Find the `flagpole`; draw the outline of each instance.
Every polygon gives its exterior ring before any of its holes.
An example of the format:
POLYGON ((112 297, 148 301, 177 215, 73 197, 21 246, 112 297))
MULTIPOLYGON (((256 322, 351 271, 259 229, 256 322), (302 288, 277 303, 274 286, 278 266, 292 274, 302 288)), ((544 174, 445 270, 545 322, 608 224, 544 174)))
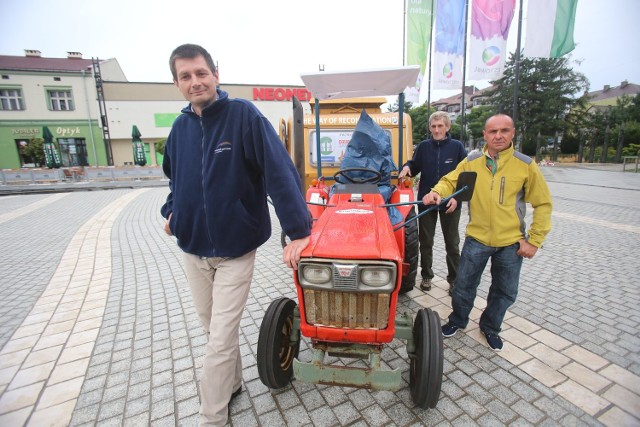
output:
MULTIPOLYGON (((434 38, 434 29, 433 25, 434 17, 434 4, 436 0, 431 0, 431 26, 430 28, 431 34, 429 46, 428 74, 428 88, 427 111, 427 119, 429 118, 430 112, 431 85, 431 75, 432 61, 434 38)), ((427 135, 428 137, 430 133, 430 129, 428 125, 427 135)))
POLYGON ((468 9, 469 1, 465 0, 465 18, 464 41, 463 61, 462 78, 462 89, 461 112, 461 142, 465 145, 465 134, 464 130, 465 126, 466 93, 465 89, 466 69, 466 61, 467 43, 468 21, 468 9))
POLYGON ((403 4, 403 37, 402 54, 403 58, 402 59, 402 63, 403 67, 405 66, 406 56, 406 18, 407 20, 406 13, 407 15, 406 8, 406 1, 404 1, 403 4))
MULTIPOLYGON (((523 0, 520 0, 520 6, 518 23, 517 42, 516 55, 515 59, 514 82, 514 92, 513 103, 512 118, 514 122, 514 126, 516 125, 518 118, 518 109, 517 104, 519 87, 518 89, 519 81, 520 55, 521 49, 522 22, 523 18, 523 0)), ((522 149, 519 146, 518 149, 522 149)))

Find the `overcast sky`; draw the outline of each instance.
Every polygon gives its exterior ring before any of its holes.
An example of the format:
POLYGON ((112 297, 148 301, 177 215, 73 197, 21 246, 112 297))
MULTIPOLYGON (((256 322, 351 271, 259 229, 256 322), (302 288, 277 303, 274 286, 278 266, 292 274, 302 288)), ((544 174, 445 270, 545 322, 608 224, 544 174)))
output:
MULTIPOLYGON (((167 59, 174 48, 183 43, 198 43, 208 49, 219 65, 221 82, 231 84, 277 85, 301 85, 300 73, 318 71, 319 64, 324 64, 326 72, 403 66, 403 0, 247 0, 184 2, 160 2, 156 0, 112 0, 106 3, 87 0, 0 0, 0 55, 23 55, 26 48, 40 50, 43 57, 66 57, 67 50, 81 52, 85 58, 97 57, 101 59, 116 58, 130 82, 171 82, 167 59)), ((591 81, 591 90, 599 90, 605 85, 618 86, 623 79, 640 85, 640 0, 579 0, 575 29, 576 48, 570 57, 582 63, 574 66, 591 81)), ((517 10, 507 44, 511 50, 516 50, 517 10)), ((431 100, 454 94, 449 91, 436 91, 431 100)), ((484 88, 489 82, 470 82, 484 88)))

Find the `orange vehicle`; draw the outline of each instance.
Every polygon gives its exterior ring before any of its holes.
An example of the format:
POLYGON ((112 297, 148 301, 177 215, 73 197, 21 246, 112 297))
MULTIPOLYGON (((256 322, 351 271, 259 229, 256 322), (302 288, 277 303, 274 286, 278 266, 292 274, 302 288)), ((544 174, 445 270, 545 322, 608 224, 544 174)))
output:
MULTIPOLYGON (((406 350, 410 360, 409 387, 414 404, 423 408, 434 408, 438 401, 442 382, 443 350, 440 320, 437 314, 428 308, 421 308, 416 314, 396 312, 399 293, 413 287, 417 265, 417 225, 413 187, 386 174, 390 168, 346 167, 346 158, 340 169, 323 168, 321 148, 315 152, 319 172, 305 194, 313 222, 310 243, 302 252, 298 267, 293 276, 299 303, 285 297, 273 301, 267 310, 261 324, 257 348, 258 372, 263 383, 273 389, 283 388, 295 377, 296 381, 396 391, 403 386, 400 369, 384 369, 381 363, 383 346, 396 338, 407 340, 406 350), (304 361, 297 359, 302 335, 312 342, 312 360, 304 361), (345 363, 325 364, 326 355, 364 360, 366 365, 345 363), (322 170, 332 172, 328 178, 322 170)), ((415 83, 418 67, 406 67, 401 69, 356 73, 303 75, 302 79, 317 98, 336 98, 349 94, 380 96, 386 94, 377 89, 399 93, 402 108, 404 88, 415 83)), ((345 156, 352 152, 355 141, 372 152, 384 151, 384 155, 403 153, 402 122, 403 113, 401 107, 394 137, 397 147, 385 149, 393 138, 384 135, 388 130, 364 112, 351 136, 345 156), (381 141, 380 149, 367 146, 381 141), (361 129, 372 129, 373 137, 361 129)), ((472 192, 461 177, 459 181, 463 186, 452 197, 462 200, 472 192)), ((298 158, 299 171, 306 177, 307 166, 314 163, 305 155, 298 158)), ((321 147, 325 132, 320 130, 321 120, 315 120, 316 144, 321 147)), ((389 164, 389 159, 378 163, 368 156, 360 156, 363 164, 389 164)), ((294 121, 301 125, 305 121, 294 113, 294 121)), ((293 153, 308 153, 293 146, 293 153)), ((298 136, 297 143, 311 139, 298 136)))

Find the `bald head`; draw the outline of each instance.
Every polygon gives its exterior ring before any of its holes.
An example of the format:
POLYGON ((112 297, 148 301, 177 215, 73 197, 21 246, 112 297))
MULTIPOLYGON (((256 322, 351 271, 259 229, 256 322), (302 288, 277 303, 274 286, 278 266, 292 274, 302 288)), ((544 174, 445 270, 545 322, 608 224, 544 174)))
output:
POLYGON ((515 126, 513 120, 509 115, 503 114, 497 114, 490 117, 485 121, 485 125, 484 128, 486 129, 489 122, 495 119, 505 119, 509 122, 511 127, 514 128, 515 126))
POLYGON ((505 114, 497 114, 487 119, 483 132, 484 138, 487 144, 487 151, 493 158, 498 153, 511 147, 515 132, 514 123, 511 117, 505 114))

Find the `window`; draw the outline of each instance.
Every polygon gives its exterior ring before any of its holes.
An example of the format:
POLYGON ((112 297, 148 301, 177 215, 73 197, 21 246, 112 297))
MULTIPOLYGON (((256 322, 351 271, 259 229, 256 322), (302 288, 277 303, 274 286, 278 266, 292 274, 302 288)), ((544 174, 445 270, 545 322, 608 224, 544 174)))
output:
POLYGON ((88 166, 88 157, 87 153, 86 142, 84 138, 59 138, 58 141, 60 150, 62 165, 66 167, 79 166, 88 166))
POLYGON ((485 98, 483 97, 476 97, 473 102, 473 106, 481 106, 485 104, 485 98))
POLYGON ((30 142, 28 139, 19 139, 15 141, 18 152, 20 161, 20 168, 29 167, 35 167, 40 166, 36 159, 33 155, 27 148, 30 142))
POLYGON ((11 110, 24 110, 24 106, 21 89, 0 88, 0 110, 8 111, 11 110))
POLYGON ((50 102, 50 110, 59 111, 69 111, 74 110, 74 104, 72 95, 71 90, 48 90, 48 94, 50 102))

